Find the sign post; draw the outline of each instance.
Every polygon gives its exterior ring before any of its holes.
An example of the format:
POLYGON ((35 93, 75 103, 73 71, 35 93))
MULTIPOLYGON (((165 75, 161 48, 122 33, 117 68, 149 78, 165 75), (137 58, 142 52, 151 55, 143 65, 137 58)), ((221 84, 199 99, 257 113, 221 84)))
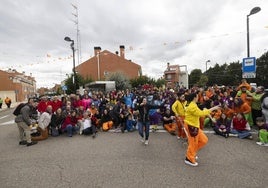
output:
POLYGON ((249 57, 247 58, 243 58, 242 67, 242 78, 256 78, 256 58, 254 57, 249 57))

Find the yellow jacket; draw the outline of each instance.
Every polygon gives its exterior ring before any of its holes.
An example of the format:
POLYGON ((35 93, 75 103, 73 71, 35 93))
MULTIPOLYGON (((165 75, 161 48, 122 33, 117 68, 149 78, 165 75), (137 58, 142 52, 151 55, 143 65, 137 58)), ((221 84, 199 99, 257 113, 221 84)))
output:
POLYGON ((201 110, 200 108, 199 110, 199 108, 195 102, 190 102, 189 106, 187 107, 186 108, 185 114, 185 118, 184 120, 187 124, 195 127, 200 128, 200 125, 199 118, 210 114, 210 110, 206 109, 201 110))
POLYGON ((177 100, 173 103, 172 108, 172 110, 176 116, 185 116, 185 108, 187 107, 185 107, 187 103, 187 101, 182 102, 178 100, 177 100))

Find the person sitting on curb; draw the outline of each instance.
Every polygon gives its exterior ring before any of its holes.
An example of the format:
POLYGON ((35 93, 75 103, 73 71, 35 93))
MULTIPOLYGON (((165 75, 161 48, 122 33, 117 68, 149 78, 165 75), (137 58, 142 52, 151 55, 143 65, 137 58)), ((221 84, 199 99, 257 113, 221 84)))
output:
POLYGON ((265 121, 264 117, 257 117, 256 119, 256 123, 258 127, 259 131, 258 134, 259 142, 256 142, 256 144, 263 146, 268 146, 268 126, 267 122, 266 124, 265 121))
POLYGON ((231 125, 231 130, 229 135, 236 136, 241 139, 246 138, 253 139, 252 134, 250 132, 250 126, 243 113, 237 113, 237 115, 233 117, 231 125))
POLYGON ((173 135, 177 134, 175 133, 176 131, 176 127, 175 116, 172 115, 170 109, 166 109, 166 110, 163 116, 163 125, 164 127, 167 131, 168 132, 173 135))

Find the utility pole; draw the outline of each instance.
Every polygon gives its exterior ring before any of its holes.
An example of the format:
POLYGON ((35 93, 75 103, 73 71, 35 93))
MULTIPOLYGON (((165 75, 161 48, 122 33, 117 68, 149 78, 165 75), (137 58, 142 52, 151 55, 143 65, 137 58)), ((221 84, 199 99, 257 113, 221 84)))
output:
POLYGON ((76 36, 77 40, 75 41, 77 41, 76 45, 77 55, 77 64, 79 65, 81 62, 81 45, 80 32, 79 28, 78 15, 78 9, 77 5, 75 5, 71 3, 71 4, 75 11, 76 12, 71 14, 74 16, 75 20, 72 20, 76 26, 76 36))

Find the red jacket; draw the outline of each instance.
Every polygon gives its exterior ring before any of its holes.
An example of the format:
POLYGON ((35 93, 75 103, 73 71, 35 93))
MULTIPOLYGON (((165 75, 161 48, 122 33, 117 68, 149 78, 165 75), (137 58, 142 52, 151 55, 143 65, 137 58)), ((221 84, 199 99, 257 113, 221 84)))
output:
POLYGON ((64 119, 64 121, 62 125, 62 129, 64 130, 67 126, 67 125, 71 125, 70 124, 74 127, 77 123, 77 118, 69 115, 65 117, 67 118, 64 119))
POLYGON ((245 130, 246 130, 246 128, 247 120, 243 119, 240 119, 239 121, 239 119, 235 117, 234 119, 233 117, 233 129, 242 131, 245 130))

